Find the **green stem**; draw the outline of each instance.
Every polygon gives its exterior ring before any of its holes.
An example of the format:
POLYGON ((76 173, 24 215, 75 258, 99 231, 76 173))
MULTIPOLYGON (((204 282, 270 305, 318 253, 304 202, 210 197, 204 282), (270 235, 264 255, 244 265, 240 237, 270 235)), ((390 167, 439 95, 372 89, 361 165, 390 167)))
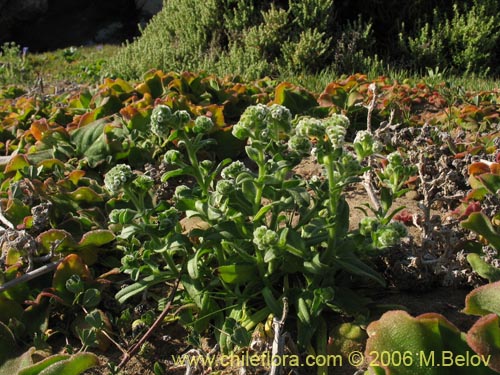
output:
MULTIPOLYGON (((338 193, 335 179, 334 175, 333 164, 333 158, 330 151, 325 158, 325 167, 327 172, 328 184, 328 206, 330 217, 335 217, 337 209, 338 203, 338 193)), ((331 259, 335 254, 335 244, 336 226, 329 226, 328 231, 328 246, 327 250, 324 254, 324 259, 331 259)))
POLYGON ((265 156, 263 150, 259 149, 258 160, 257 162, 258 166, 258 177, 256 183, 256 195, 254 200, 253 211, 254 215, 259 211, 261 204, 264 186, 265 172, 265 156))
POLYGON ((180 272, 177 267, 177 266, 172 257, 168 252, 168 250, 163 252, 162 251, 162 255, 169 268, 174 272, 176 276, 180 276, 180 272))
POLYGON ((196 149, 192 145, 191 141, 188 137, 183 134, 182 139, 184 142, 188 156, 190 162, 193 169, 193 175, 201 189, 202 189, 203 197, 208 197, 208 187, 199 168, 199 162, 196 153, 196 149))
POLYGON ((142 214, 144 214, 144 207, 143 200, 139 199, 139 197, 135 194, 136 193, 132 190, 127 186, 126 186, 122 188, 126 194, 137 210, 142 214))

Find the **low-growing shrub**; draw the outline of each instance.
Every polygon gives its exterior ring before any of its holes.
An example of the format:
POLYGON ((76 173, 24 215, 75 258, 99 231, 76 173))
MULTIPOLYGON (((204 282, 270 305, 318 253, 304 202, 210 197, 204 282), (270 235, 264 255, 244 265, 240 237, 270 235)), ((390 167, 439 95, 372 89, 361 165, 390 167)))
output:
POLYGON ((498 42, 500 38, 500 31, 498 27, 500 20, 499 12, 500 8, 496 1, 482 0, 475 0, 471 6, 454 3, 452 13, 448 15, 437 8, 433 11, 432 19, 422 25, 417 34, 413 36, 400 33, 399 37, 403 50, 407 49, 407 58, 413 62, 414 68, 433 67, 447 68, 455 72, 476 73, 484 76, 494 68, 494 73, 499 72, 494 63, 497 56, 498 42))

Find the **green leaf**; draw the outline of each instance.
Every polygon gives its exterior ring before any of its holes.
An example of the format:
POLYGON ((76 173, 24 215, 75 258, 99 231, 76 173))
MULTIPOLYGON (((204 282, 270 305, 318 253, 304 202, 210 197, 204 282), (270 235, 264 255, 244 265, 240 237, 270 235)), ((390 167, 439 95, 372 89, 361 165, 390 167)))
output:
POLYGON ((93 203, 98 202, 102 202, 103 200, 102 196, 101 196, 92 189, 89 187, 83 186, 78 188, 72 192, 68 193, 68 196, 75 201, 80 202, 93 203))
POLYGON ((80 277, 80 276, 75 274, 70 277, 66 282, 66 289, 70 292, 76 295, 81 294, 84 290, 84 284, 80 277))
POLYGON ((101 299, 101 295, 100 291, 94 288, 90 288, 92 289, 88 289, 83 293, 82 300, 82 305, 86 307, 87 308, 91 308, 95 307, 100 303, 101 299))
POLYGON ((472 291, 466 296, 464 313, 471 315, 478 315, 480 316, 493 313, 500 315, 500 280, 477 288, 472 291))
POLYGON ((500 191, 500 174, 486 173, 479 176, 477 176, 477 177, 492 194, 496 194, 499 189, 500 191))
POLYGON ((198 279, 199 277, 199 270, 198 265, 199 251, 197 251, 194 257, 190 258, 187 263, 187 268, 189 276, 193 279, 198 279))
POLYGON ((279 302, 277 301, 272 292, 270 288, 266 286, 262 290, 262 295, 267 306, 275 316, 279 317, 282 315, 282 311, 283 309, 279 302))
POLYGON ((20 293, 16 293, 12 289, 8 291, 13 293, 8 296, 5 295, 8 293, 3 293, 0 296, 0 322, 8 324, 10 319, 19 317, 23 313, 23 309, 22 304, 25 298, 24 294, 20 293))
POLYGON ((375 271, 360 260, 357 256, 352 253, 347 253, 337 257, 336 261, 342 268, 351 273, 360 276, 369 278, 375 281, 384 287, 386 284, 385 280, 375 271))
POLYGON ((320 254, 316 254, 311 260, 312 261, 305 261, 304 264, 304 269, 309 273, 313 275, 320 275, 318 276, 324 275, 328 270, 329 272, 330 268, 327 264, 322 263, 320 259, 320 254))
POLYGON ((211 134, 211 136, 217 143, 217 147, 214 148, 217 158, 220 160, 227 158, 235 159, 237 157, 243 152, 246 141, 238 139, 232 135, 230 126, 229 127, 211 134))
POLYGON ((109 124, 109 120, 104 118, 95 121, 89 124, 74 130, 70 135, 71 142, 75 145, 77 156, 82 157, 86 157, 90 165, 94 166, 104 161, 107 157, 120 150, 122 144, 126 136, 126 132, 121 124, 109 124), (119 150, 114 150, 112 146, 118 147, 119 150))
POLYGON ((55 290, 59 292, 62 297, 69 301, 72 301, 74 296, 66 290, 66 282, 74 275, 78 275, 82 279, 90 279, 91 274, 88 268, 79 256, 75 254, 70 254, 59 264, 55 272, 53 280, 52 285, 55 290))
POLYGON ((161 180, 162 182, 166 182, 170 179, 174 177, 175 177, 188 174, 192 171, 192 167, 187 167, 185 168, 172 170, 167 172, 162 175, 161 180))
POLYGON ((306 112, 312 108, 317 106, 318 103, 313 95, 302 87, 293 84, 288 82, 282 82, 276 87, 275 92, 275 98, 273 103, 280 104, 286 107, 291 111, 292 115, 300 114, 306 112))
POLYGON ((252 264, 248 264, 235 264, 219 266, 216 270, 216 274, 225 282, 229 284, 242 284, 250 281, 255 278, 257 273, 257 269, 256 265, 252 264))
POLYGON ((349 206, 346 201, 343 195, 339 200, 337 208, 336 219, 336 238, 344 238, 347 234, 349 230, 349 225, 350 213, 349 206))
POLYGON ((81 374, 88 369, 99 365, 99 361, 98 357, 94 354, 90 353, 78 353, 73 355, 69 358, 65 360, 59 361, 51 365, 39 373, 38 375, 77 375, 81 374))
POLYGON ((155 362, 154 364, 153 371, 155 375, 165 375, 165 370, 162 365, 158 362, 155 362))
POLYGON ((383 212, 388 212, 392 205, 393 200, 393 196, 391 191, 390 189, 386 187, 382 187, 380 190, 381 198, 381 205, 383 212))
POLYGON ((31 366, 26 367, 19 371, 17 375, 38 375, 43 370, 47 368, 53 364, 66 359, 70 358, 70 355, 62 354, 57 354, 48 357, 37 363, 31 366))
POLYGON ((120 304, 124 303, 126 300, 154 285, 164 282, 172 278, 172 275, 167 273, 158 274, 150 275, 141 280, 122 289, 116 293, 115 297, 120 304))
POLYGON ((116 238, 112 231, 108 230, 94 230, 88 232, 84 234, 78 244, 78 245, 81 248, 93 246, 98 247, 111 242, 116 238))
MULTIPOLYGON (((35 348, 31 346, 27 351, 20 355, 16 357, 11 356, 4 362, 0 362, 0 375, 7 375, 18 374, 20 370, 32 365, 33 365, 33 361, 32 356, 35 352, 35 348)), ((3 353, 0 356, 1 357, 3 353)))
POLYGON ((10 158, 9 162, 5 165, 4 173, 8 173, 18 171, 30 166, 30 164, 26 156, 26 155, 19 154, 10 158))
MULTIPOLYGON (((276 204, 268 204, 270 205, 263 206, 257 213, 254 217, 253 221, 256 222, 258 222, 272 207, 276 204)), ((277 203, 279 202, 274 202, 277 203)))
POLYGON ((481 212, 472 212, 467 219, 461 222, 461 226, 483 236, 496 250, 500 250, 500 235, 493 227, 489 219, 481 212))
POLYGON ((38 243, 40 243, 45 250, 46 253, 50 252, 51 248, 55 245, 57 245, 56 251, 61 251, 75 248, 77 246, 73 238, 70 233, 64 230, 60 229, 51 229, 40 234, 36 239, 38 243))
POLYGON ((491 282, 500 281, 500 269, 497 268, 487 263, 482 259, 480 255, 473 253, 467 255, 467 262, 471 265, 472 269, 476 272, 482 277, 489 280, 491 282))
POLYGON ((99 329, 103 328, 104 326, 104 321, 102 320, 101 313, 99 310, 95 310, 90 312, 86 317, 85 315, 85 322, 87 323, 94 328, 99 329))

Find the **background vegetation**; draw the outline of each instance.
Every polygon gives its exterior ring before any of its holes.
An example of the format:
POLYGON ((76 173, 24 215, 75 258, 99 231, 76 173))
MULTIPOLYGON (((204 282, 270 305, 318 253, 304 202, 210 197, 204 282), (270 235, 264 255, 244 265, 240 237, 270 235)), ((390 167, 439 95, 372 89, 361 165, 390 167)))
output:
POLYGON ((110 63, 108 73, 134 79, 152 67, 167 70, 205 70, 220 74, 240 74, 252 79, 267 75, 316 73, 327 70, 340 74, 359 72, 385 73, 388 67, 421 73, 431 69, 457 74, 467 73, 482 76, 495 76, 500 72, 497 66, 500 16, 498 1, 493 0, 451 1, 433 0, 418 0, 410 2, 391 0, 350 1, 312 0, 295 1, 211 0, 200 2, 193 0, 165 1, 163 9, 142 32, 142 36, 124 47, 110 63))

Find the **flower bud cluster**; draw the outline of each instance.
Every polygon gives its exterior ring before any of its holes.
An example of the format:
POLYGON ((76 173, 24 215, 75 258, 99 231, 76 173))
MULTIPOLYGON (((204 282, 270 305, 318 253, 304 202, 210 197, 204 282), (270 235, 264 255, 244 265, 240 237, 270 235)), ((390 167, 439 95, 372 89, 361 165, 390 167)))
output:
POLYGON ((165 163, 169 165, 175 165, 182 161, 183 157, 181 153, 177 150, 172 149, 170 150, 169 150, 165 153, 164 158, 165 163))
POLYGON ((214 127, 214 124, 211 118, 206 116, 198 116, 195 120, 193 129, 192 129, 194 133, 201 134, 207 133, 209 131, 214 127))
POLYGON ((173 113, 169 106, 165 105, 157 105, 152 112, 150 121, 151 127, 152 132, 161 138, 167 138, 170 134, 171 129, 180 129, 188 124, 191 120, 191 116, 187 111, 183 110, 178 110, 173 113))
POLYGON ((116 193, 120 191, 123 187, 130 183, 135 177, 134 173, 132 171, 130 166, 125 164, 117 164, 106 173, 104 180, 105 187, 112 193, 116 193))
POLYGON ((274 104, 268 107, 262 104, 258 104, 253 106, 247 107, 241 116, 239 122, 233 126, 232 134, 237 138, 242 139, 249 138, 267 142, 271 140, 278 141, 282 133, 290 132, 292 115, 290 111, 285 107, 278 104, 274 104))
POLYGON ((397 222, 392 222, 387 225, 383 227, 377 229, 374 235, 375 239, 375 246, 379 248, 385 248, 390 247, 396 245, 400 242, 401 238, 407 236, 407 230, 403 223, 397 222))
POLYGON ((391 222, 386 225, 382 225, 379 220, 373 217, 364 217, 359 224, 359 228, 360 234, 367 236, 371 236, 374 242, 374 246, 380 249, 390 247, 398 244, 402 238, 408 235, 408 231, 404 224, 397 221, 391 222))
POLYGON ((221 177, 226 180, 235 179, 240 173, 245 172, 249 172, 249 170, 245 165, 244 163, 238 160, 233 162, 224 168, 221 172, 221 177))
POLYGON ((110 223, 115 224, 126 224, 132 221, 136 214, 136 212, 132 210, 128 209, 114 209, 109 213, 109 217, 110 223))
POLYGON ((408 165, 404 163, 404 159, 399 152, 393 152, 387 156, 388 163, 381 171, 380 175, 381 179, 393 192, 397 192, 412 175, 416 172, 416 167, 412 165, 408 165))
POLYGON ((254 230, 253 235, 253 242, 257 247, 260 251, 266 250, 274 246, 278 243, 279 237, 276 232, 269 229, 265 226, 260 226, 254 230))
POLYGON ((226 196, 230 194, 234 189, 234 181, 232 180, 226 180, 222 179, 222 180, 217 181, 216 188, 216 193, 222 196, 226 196))
POLYGON ((157 105, 153 110, 151 116, 151 129, 153 133, 160 137, 164 138, 168 137, 171 130, 170 125, 172 121, 172 112, 169 106, 163 105, 157 105))
POLYGON ((312 148, 312 144, 309 138, 304 136, 296 135, 294 135, 289 139, 288 144, 289 149, 296 152, 301 155, 305 155, 310 154, 312 148))
POLYGON ((375 139, 371 133, 367 131, 359 131, 356 135, 353 144, 357 156, 360 161, 367 157, 372 155, 381 151, 383 147, 381 143, 375 139))
POLYGON ((325 119, 321 119, 309 117, 305 117, 299 120, 295 128, 295 133, 290 139, 288 145, 291 150, 296 151, 302 154, 308 153, 311 149, 311 139, 314 138, 318 140, 319 147, 324 141, 328 141, 334 149, 341 149, 343 146, 347 128, 349 125, 349 121, 347 117, 342 115, 334 114, 330 117, 325 119))
POLYGON ((136 191, 141 192, 148 192, 154 185, 154 180, 152 177, 145 175, 139 175, 133 180, 132 185, 136 191))

